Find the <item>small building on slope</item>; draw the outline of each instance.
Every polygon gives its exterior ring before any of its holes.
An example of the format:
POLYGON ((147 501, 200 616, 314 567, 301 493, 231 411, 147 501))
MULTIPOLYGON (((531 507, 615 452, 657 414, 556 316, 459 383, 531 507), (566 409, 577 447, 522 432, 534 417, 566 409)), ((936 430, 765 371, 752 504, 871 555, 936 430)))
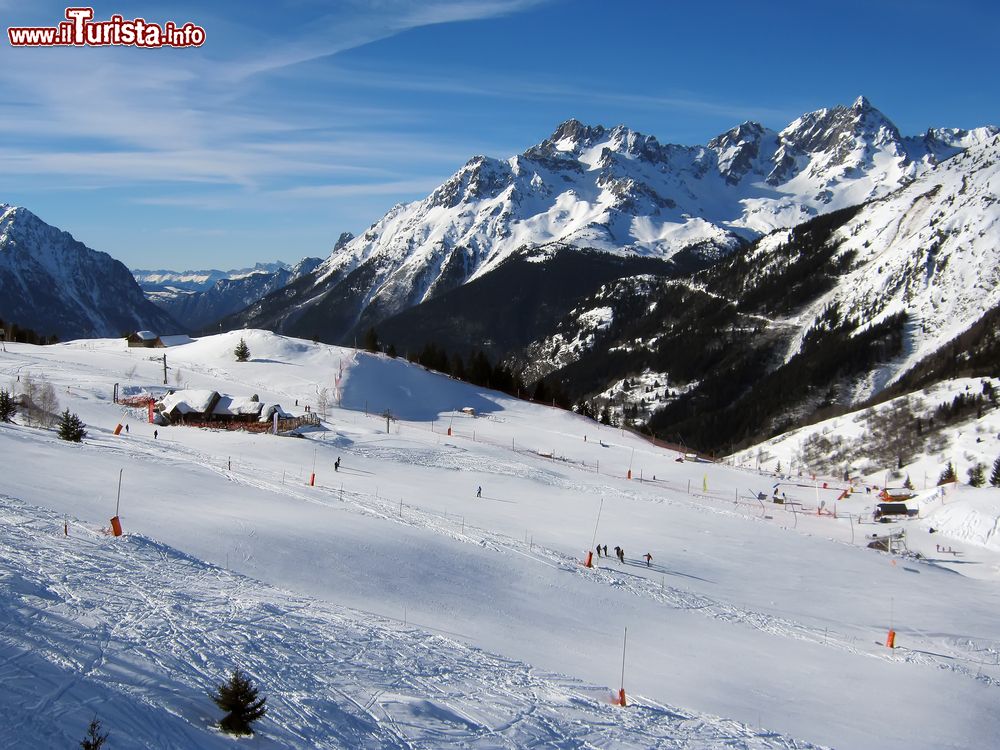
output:
POLYGON ((268 404, 260 401, 255 397, 239 397, 204 389, 185 389, 171 392, 160 399, 155 405, 157 414, 156 421, 161 424, 184 425, 226 429, 245 429, 251 431, 266 431, 273 423, 276 415, 279 422, 279 429, 292 429, 290 425, 283 423, 293 420, 300 420, 284 410, 279 404, 268 404))

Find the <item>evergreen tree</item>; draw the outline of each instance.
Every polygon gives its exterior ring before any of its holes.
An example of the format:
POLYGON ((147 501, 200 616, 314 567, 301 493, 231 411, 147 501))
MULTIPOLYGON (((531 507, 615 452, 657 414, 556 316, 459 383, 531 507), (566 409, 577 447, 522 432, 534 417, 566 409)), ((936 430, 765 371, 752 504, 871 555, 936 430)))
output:
POLYGON ((467 375, 464 363, 460 355, 456 353, 451 357, 450 368, 451 374, 456 378, 462 380, 467 380, 467 375))
POLYGON ((549 401, 550 397, 549 389, 547 388, 544 380, 540 379, 537 382, 533 392, 532 398, 535 402, 542 403, 546 403, 549 401))
POLYGON ((990 478, 990 485, 996 487, 1000 487, 1000 456, 998 456, 994 463, 992 472, 990 478))
POLYGON ((602 409, 600 413, 600 423, 604 425, 611 425, 611 416, 609 404, 605 404, 602 409))
POLYGON ((16 413, 16 405, 9 391, 5 390, 0 390, 0 422, 10 422, 16 413))
POLYGON ((968 469, 968 482, 971 487, 983 487, 986 481, 985 474, 986 466, 982 463, 978 463, 968 469))
POLYGON ((266 697, 258 697, 258 690, 246 674, 237 668, 233 672, 228 681, 217 687, 213 700, 218 707, 227 713, 219 723, 219 727, 226 733, 238 735, 252 735, 253 731, 250 724, 264 716, 266 712, 266 697))
POLYGON ((250 350, 244 339, 242 337, 234 350, 234 354, 238 362, 244 362, 248 361, 251 355, 250 350))
POLYGON ((377 352, 379 349, 379 340, 374 327, 370 327, 365 334, 363 341, 363 346, 366 351, 371 352, 377 352))
POLYGON ((390 343, 387 348, 386 352, 388 356, 395 359, 398 356, 396 348, 394 344, 390 343))
POLYGON ((59 437, 64 440, 76 442, 80 442, 87 434, 85 428, 86 426, 77 415, 70 412, 67 407, 61 415, 58 430, 59 437))
POLYGON ((942 485, 946 483, 957 481, 957 474, 951 462, 949 462, 946 468, 942 471, 937 484, 942 485))
POLYGON ((493 366, 484 352, 480 350, 476 350, 470 357, 466 370, 468 381, 476 385, 487 387, 491 387, 491 377, 493 373, 493 366))
POLYGON ((907 490, 914 491, 914 486, 909 475, 907 474, 906 478, 903 485, 907 490))
POLYGON ((103 746, 109 735, 107 732, 101 733, 101 722, 95 717, 90 723, 86 737, 80 743, 81 750, 100 750, 103 746))

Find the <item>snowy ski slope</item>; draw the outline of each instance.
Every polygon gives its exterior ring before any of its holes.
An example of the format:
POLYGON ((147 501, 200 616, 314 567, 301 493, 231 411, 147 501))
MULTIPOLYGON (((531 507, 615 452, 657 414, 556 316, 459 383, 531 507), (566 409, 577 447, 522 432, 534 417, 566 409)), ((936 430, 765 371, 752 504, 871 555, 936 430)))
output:
POLYGON ((270 710, 252 743, 260 747, 877 748, 959 748, 990 745, 999 734, 1000 630, 996 620, 1000 549, 948 539, 961 554, 935 555, 942 538, 910 525, 907 542, 928 559, 891 556, 865 548, 867 537, 886 528, 869 522, 874 496, 859 492, 840 502, 841 483, 783 480, 784 507, 755 499, 781 480, 745 469, 677 459, 678 454, 567 413, 461 384, 400 361, 256 331, 237 331, 166 350, 170 381, 283 404, 290 412, 317 405, 318 388, 342 389, 321 428, 301 439, 163 426, 155 440, 140 411, 112 404, 112 384, 162 384, 162 350, 126 350, 121 340, 80 341, 45 348, 10 343, 0 357, 0 385, 17 387, 17 376, 44 375, 91 432, 83 444, 67 444, 46 430, 0 425, 0 601, 1 747, 67 747, 77 743, 95 714, 113 734, 108 747, 221 747, 230 742, 210 726, 219 717, 207 694, 237 664, 260 683, 270 710), (597 543, 625 547, 625 565, 600 558, 591 570, 580 563, 596 537, 597 543), (609 705, 621 677, 623 628, 629 628, 624 682, 631 706, 609 705), (122 538, 106 536, 122 468, 122 538), (253 361, 236 364, 231 352, 241 336, 249 343, 253 361), (900 649, 882 646, 891 625, 900 649), (112 435, 123 418, 130 433, 112 435))

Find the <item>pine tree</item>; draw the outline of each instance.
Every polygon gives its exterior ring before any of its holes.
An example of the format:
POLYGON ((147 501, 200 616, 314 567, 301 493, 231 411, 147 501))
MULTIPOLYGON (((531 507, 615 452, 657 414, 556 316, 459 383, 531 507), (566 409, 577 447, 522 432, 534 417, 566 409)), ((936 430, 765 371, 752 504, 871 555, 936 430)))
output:
POLYGON ((0 422, 10 422, 16 413, 16 405, 9 391, 5 390, 0 390, 0 422))
POLYGON ((903 487, 913 492, 914 486, 909 475, 907 474, 903 487))
POLYGON ((237 668, 227 682, 217 687, 213 700, 218 707, 227 713, 219 723, 219 727, 226 733, 238 735, 252 735, 253 731, 250 724, 264 716, 266 712, 266 697, 258 698, 258 690, 246 674, 237 668))
POLYGON ((77 415, 70 412, 67 407, 61 415, 58 430, 58 434, 61 439, 74 442, 80 442, 87 434, 85 428, 86 426, 77 415))
POLYGON ((550 398, 550 392, 546 385, 544 380, 540 379, 537 382, 533 391, 532 398, 535 402, 542 403, 548 402, 550 398))
POLYGON ((1000 456, 998 456, 994 463, 992 472, 990 478, 990 485, 996 487, 1000 487, 1000 456))
POLYGON ((978 463, 968 469, 968 482, 971 487, 983 487, 986 481, 985 476, 986 465, 982 463, 978 463))
POLYGON ((90 723, 86 737, 80 743, 81 750, 100 750, 109 736, 109 733, 101 733, 101 722, 95 717, 90 723))
POLYGON ((957 475, 953 465, 950 461, 946 468, 942 472, 937 483, 939 486, 951 482, 957 481, 957 475))
POLYGON ((244 339, 242 337, 234 350, 234 354, 238 362, 244 362, 248 361, 251 355, 250 350, 244 339))
POLYGON ((379 349, 379 339, 374 327, 370 327, 365 334, 363 342, 364 349, 370 352, 377 352, 379 349))

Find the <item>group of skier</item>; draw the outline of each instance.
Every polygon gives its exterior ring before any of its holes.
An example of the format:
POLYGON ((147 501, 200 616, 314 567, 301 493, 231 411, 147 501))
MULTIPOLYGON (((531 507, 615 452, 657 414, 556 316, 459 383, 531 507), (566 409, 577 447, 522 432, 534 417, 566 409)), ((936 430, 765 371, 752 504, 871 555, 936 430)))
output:
MULTIPOLYGON (((620 546, 616 545, 614 548, 615 555, 621 564, 625 564, 624 549, 620 546)), ((596 548, 598 557, 610 557, 607 545, 597 545, 596 548)), ((651 567, 652 555, 648 551, 643 557, 647 567, 651 567)))

